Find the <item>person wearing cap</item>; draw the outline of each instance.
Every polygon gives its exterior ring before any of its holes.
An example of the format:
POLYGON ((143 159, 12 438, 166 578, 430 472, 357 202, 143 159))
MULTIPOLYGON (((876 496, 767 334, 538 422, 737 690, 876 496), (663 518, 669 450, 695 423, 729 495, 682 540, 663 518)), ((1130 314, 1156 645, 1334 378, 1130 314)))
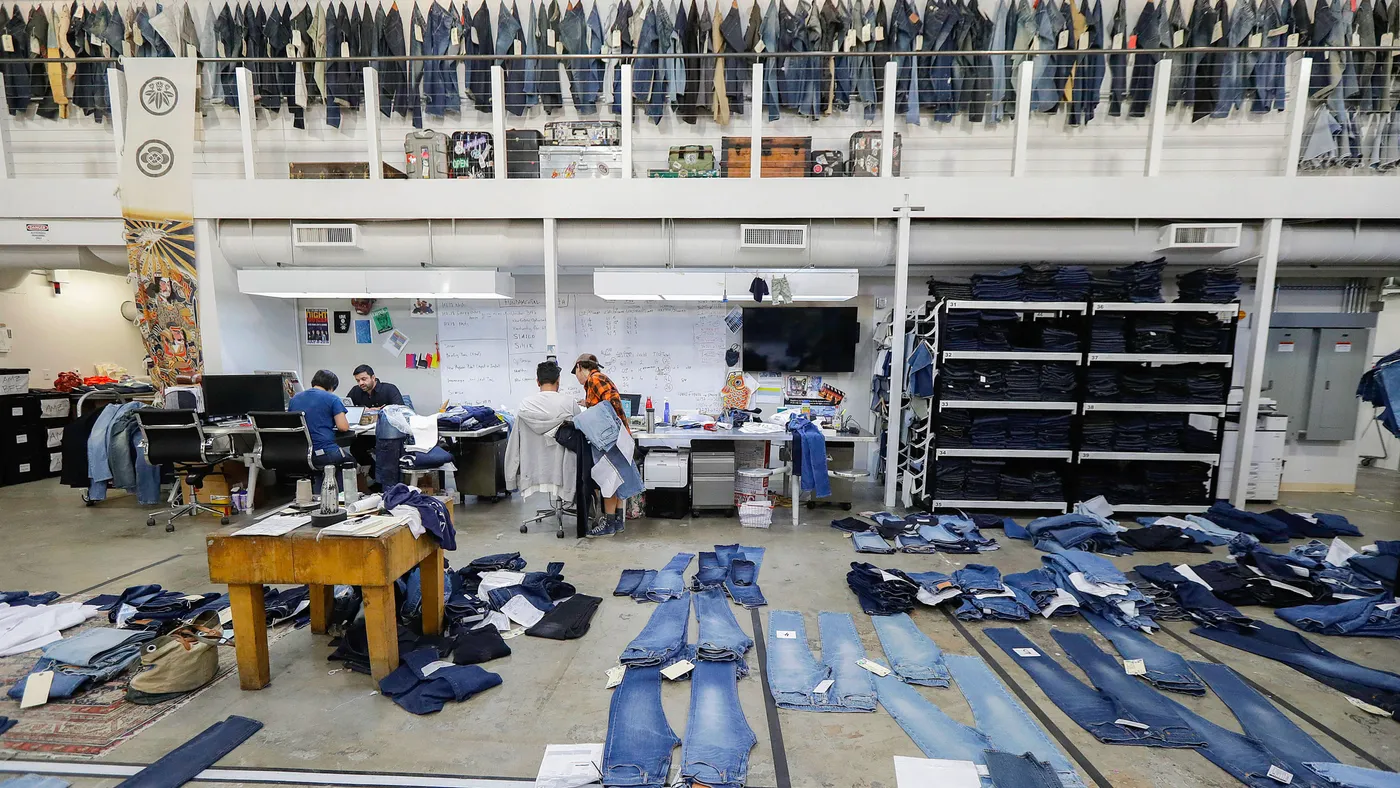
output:
MULTIPOLYGON (((594 354, 584 353, 579 356, 571 370, 585 390, 585 398, 581 404, 587 408, 602 402, 610 402, 624 429, 631 431, 623 407, 620 393, 611 379, 602 372, 603 368, 594 354)), ((621 499, 615 496, 603 498, 604 522, 590 529, 589 536, 605 536, 620 532, 624 529, 625 520, 619 513, 621 499)))

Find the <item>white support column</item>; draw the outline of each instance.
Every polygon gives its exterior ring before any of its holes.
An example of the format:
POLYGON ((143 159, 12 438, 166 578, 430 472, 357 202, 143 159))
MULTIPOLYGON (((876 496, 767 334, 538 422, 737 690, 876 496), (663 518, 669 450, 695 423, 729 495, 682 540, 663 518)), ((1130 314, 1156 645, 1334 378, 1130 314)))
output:
POLYGON ((543 221, 545 304, 546 352, 548 357, 556 357, 558 352, 558 296, 557 219, 546 217, 543 221))
POLYGON ((1149 138, 1144 173, 1148 177, 1159 176, 1162 155, 1172 62, 1169 58, 1163 58, 1155 66, 1149 113, 1150 122, 1149 129, 1149 138))
POLYGON ((1033 88, 1033 60, 1028 58, 1020 64, 1017 74, 1017 82, 1014 136, 1012 160, 1012 177, 1019 177, 1025 174, 1028 156, 1028 140, 1031 110, 1031 96, 1033 88))
POLYGON ((893 177, 893 158, 895 126, 895 99, 898 67, 894 60, 886 61, 883 75, 882 138, 880 166, 880 177, 893 177))
POLYGON ((494 162, 494 179, 507 179, 506 123, 504 75, 503 67, 494 65, 491 68, 491 96, 494 162))
POLYGON ((369 66, 363 67, 364 103, 363 113, 366 125, 367 160, 370 180, 382 179, 383 171, 380 126, 381 119, 379 97, 379 83, 377 70, 369 66))
POLYGON ((126 86, 124 78, 124 72, 115 68, 107 68, 109 101, 113 136, 114 148, 119 170, 124 148, 126 94, 126 86))
POLYGON ((1301 144, 1306 121, 1308 106, 1308 95, 1313 59, 1305 57, 1299 60, 1298 71, 1293 92, 1289 98, 1290 110, 1286 156, 1283 166, 1283 175, 1289 177, 1296 176, 1301 152, 1301 144))
MULTIPOLYGON (((8 113, 0 113, 0 180, 7 180, 13 177, 12 171, 9 160, 10 152, 10 143, 8 126, 10 122, 8 118, 8 113)), ((6 95, 4 74, 0 74, 0 96, 6 95)))
MULTIPOLYGON (((752 67, 752 74, 753 86, 751 104, 751 147, 750 178, 761 178, 763 121, 762 110, 762 94, 763 66, 760 61, 752 67)), ((797 506, 794 500, 794 508, 797 506)))
POLYGON ((891 367, 888 416, 886 431, 884 503, 887 508, 894 508, 896 501, 896 489, 899 478, 899 439, 902 417, 903 377, 907 360, 904 355, 910 243, 910 209, 908 195, 905 195, 898 211, 894 309, 892 319, 891 352, 891 367))
POLYGON ((1275 291, 1275 283, 1281 239, 1282 219, 1270 219, 1265 222, 1263 244, 1255 278, 1255 293, 1253 321, 1250 337, 1250 349, 1243 389, 1234 472, 1236 477, 1231 480, 1231 502, 1237 507, 1245 507, 1250 465, 1252 460, 1257 418, 1275 291))
POLYGON ((627 179, 632 178, 633 164, 633 124, 634 120, 632 83, 633 75, 633 68, 631 64, 624 64, 620 66, 621 72, 619 84, 622 91, 621 107, 622 111, 621 122, 621 142, 623 162, 622 171, 622 178, 627 179))
POLYGON ((253 100, 254 96, 250 69, 239 66, 236 70, 236 87, 238 98, 240 128, 244 167, 244 178, 250 180, 255 178, 255 160, 253 128, 256 109, 253 100))

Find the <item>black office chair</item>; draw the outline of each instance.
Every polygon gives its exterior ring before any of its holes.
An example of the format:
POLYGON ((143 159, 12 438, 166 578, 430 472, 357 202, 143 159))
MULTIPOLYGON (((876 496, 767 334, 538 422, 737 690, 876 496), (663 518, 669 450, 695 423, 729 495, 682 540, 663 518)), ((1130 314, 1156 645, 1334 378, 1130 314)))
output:
POLYGON ((175 531, 174 520, 179 517, 205 512, 219 516, 221 524, 227 525, 230 519, 222 512, 198 502, 197 497, 204 478, 213 471, 215 465, 232 456, 232 451, 216 451, 213 447, 214 437, 206 436, 198 412, 192 409, 172 409, 142 408, 136 411, 136 418, 144 440, 147 461, 154 466, 170 464, 178 477, 182 477, 194 492, 191 501, 185 502, 181 485, 177 482, 173 485, 168 498, 168 509, 155 512, 148 516, 147 526, 155 526, 157 515, 168 514, 166 532, 175 531))
MULTIPOLYGON (((255 436, 255 461, 258 468, 273 471, 287 478, 314 478, 322 471, 313 464, 313 447, 304 413, 297 411, 283 412, 250 412, 248 416, 253 425, 255 436)), ((345 461, 340 464, 342 468, 353 467, 354 460, 347 452, 345 461)), ((352 434, 345 433, 344 438, 347 446, 352 434)), ((337 435, 337 443, 341 444, 342 436, 337 435)))

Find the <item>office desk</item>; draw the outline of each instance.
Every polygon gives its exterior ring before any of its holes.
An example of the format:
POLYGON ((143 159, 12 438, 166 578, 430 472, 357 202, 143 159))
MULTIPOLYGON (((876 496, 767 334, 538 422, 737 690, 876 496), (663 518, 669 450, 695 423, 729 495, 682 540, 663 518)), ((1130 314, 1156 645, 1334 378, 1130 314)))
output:
MULTIPOLYGON (((751 433, 732 428, 713 430, 659 427, 650 432, 636 433, 634 437, 640 445, 651 447, 666 447, 677 448, 688 447, 695 442, 711 440, 740 441, 760 441, 778 443, 790 443, 793 436, 788 431, 765 433, 751 433)), ((878 437, 865 431, 852 435, 824 429, 822 433, 828 443, 873 443, 878 437)), ((795 525, 799 522, 800 479, 792 471, 792 463, 790 459, 787 468, 792 506, 791 522, 795 525)))

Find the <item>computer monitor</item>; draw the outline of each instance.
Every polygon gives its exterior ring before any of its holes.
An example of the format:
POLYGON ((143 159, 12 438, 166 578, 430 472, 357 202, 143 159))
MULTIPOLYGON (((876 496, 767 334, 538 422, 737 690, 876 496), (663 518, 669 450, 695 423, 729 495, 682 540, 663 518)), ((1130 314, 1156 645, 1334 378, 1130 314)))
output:
POLYGON ((620 396, 622 401, 624 413, 628 418, 641 415, 642 410, 641 403, 641 395, 633 394, 621 394, 620 396))
POLYGON ((212 418, 243 416, 250 412, 275 411, 285 411, 287 402, 282 376, 274 374, 256 374, 252 375, 205 375, 202 380, 205 415, 212 418))

